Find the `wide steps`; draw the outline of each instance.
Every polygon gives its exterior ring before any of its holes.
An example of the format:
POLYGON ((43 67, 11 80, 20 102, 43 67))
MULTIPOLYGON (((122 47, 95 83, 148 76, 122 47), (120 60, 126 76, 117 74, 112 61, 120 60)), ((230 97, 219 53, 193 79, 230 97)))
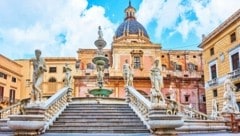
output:
POLYGON ((185 120, 184 125, 182 127, 175 129, 180 133, 201 133, 206 132, 204 133, 213 132, 226 132, 227 129, 229 129, 229 127, 225 125, 225 121, 221 121, 207 120, 185 120))
POLYGON ((7 122, 9 119, 0 119, 0 135, 8 135, 12 134, 12 130, 8 127, 7 122))
POLYGON ((70 104, 62 113, 56 120, 47 132, 48 133, 126 133, 124 134, 133 133, 149 133, 149 131, 143 123, 133 111, 127 104, 70 104))
MULTIPOLYGON (((63 116, 83 116, 91 114, 92 116, 96 116, 99 115, 99 111, 98 113, 94 112, 80 112, 82 113, 76 112, 78 113, 70 112, 64 112, 60 115, 63 116)), ((102 112, 101 115, 102 116, 132 116, 137 114, 130 112, 105 112, 107 113, 102 112)))
POLYGON ((127 130, 126 128, 122 129, 116 129, 112 130, 108 129, 96 129, 95 128, 91 129, 83 130, 79 129, 75 130, 69 129, 53 130, 51 129, 46 132, 49 133, 121 133, 119 134, 128 133, 126 134, 131 133, 151 133, 146 129, 133 129, 127 130))
POLYGON ((142 124, 140 124, 141 122, 130 123, 128 122, 106 122, 102 123, 96 122, 80 122, 82 123, 76 122, 56 122, 55 121, 54 126, 75 126, 79 127, 83 126, 81 127, 88 126, 92 126, 90 127, 94 126, 109 127, 109 126, 116 127, 120 125, 123 126, 127 126, 131 127, 134 126, 139 127, 137 126, 142 127, 142 124))

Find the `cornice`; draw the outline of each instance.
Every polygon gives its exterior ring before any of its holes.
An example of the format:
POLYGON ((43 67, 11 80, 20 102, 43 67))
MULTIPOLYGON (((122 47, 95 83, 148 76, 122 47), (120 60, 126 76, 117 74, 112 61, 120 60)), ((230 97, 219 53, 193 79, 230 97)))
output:
POLYGON ((235 22, 240 19, 240 10, 239 8, 236 12, 227 19, 214 30, 204 38, 202 42, 198 47, 203 48, 203 46, 211 40, 217 35, 229 26, 235 22))

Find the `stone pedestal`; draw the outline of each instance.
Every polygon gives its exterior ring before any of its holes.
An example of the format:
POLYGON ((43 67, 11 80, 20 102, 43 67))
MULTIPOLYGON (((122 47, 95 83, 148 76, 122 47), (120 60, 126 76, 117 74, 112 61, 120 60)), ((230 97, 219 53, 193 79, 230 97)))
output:
POLYGON ((28 104, 25 108, 24 106, 25 113, 28 115, 44 115, 45 109, 44 107, 43 109, 43 104, 38 105, 40 104, 28 104))
POLYGON ((149 112, 149 119, 148 123, 152 131, 154 136, 156 135, 167 136, 173 136, 177 135, 175 128, 181 127, 182 126, 184 122, 182 118, 182 116, 176 115, 168 115, 166 114, 167 110, 166 109, 166 105, 164 104, 153 104, 152 107, 149 112))
POLYGON ((43 115, 10 115, 9 118, 8 124, 9 128, 10 128, 14 131, 14 135, 21 136, 33 136, 41 134, 41 132, 44 128, 45 123, 43 115))

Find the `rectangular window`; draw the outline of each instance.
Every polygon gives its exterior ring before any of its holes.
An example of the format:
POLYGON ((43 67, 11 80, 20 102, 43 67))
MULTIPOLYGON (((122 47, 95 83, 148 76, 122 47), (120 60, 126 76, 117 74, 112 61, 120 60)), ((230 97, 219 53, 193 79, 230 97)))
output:
POLYGON ((0 86, 0 102, 3 101, 4 95, 4 87, 0 86))
POLYGON ((235 85, 237 89, 236 88, 236 92, 239 92, 240 90, 240 83, 236 83, 235 85))
POLYGON ((185 95, 185 102, 189 102, 189 99, 190 95, 185 95))
POLYGON ((235 70, 239 68, 239 53, 238 52, 236 53, 231 56, 232 70, 235 70))
POLYGON ((182 66, 177 64, 176 66, 176 70, 182 71, 182 66))
POLYGON ((16 103, 15 102, 15 90, 14 89, 10 89, 9 99, 9 103, 12 104, 16 103))
POLYGON ((213 97, 217 97, 218 95, 217 89, 213 90, 213 97))
POLYGON ((238 107, 240 110, 240 102, 237 102, 238 107))
POLYGON ((7 78, 7 74, 0 72, 0 78, 8 79, 7 78))
POLYGON ((12 77, 12 82, 16 83, 16 81, 17 81, 15 77, 12 77))
POLYGON ((230 37, 231 42, 232 44, 235 40, 236 42, 236 33, 235 32, 231 34, 230 37))
POLYGON ((141 68, 140 57, 136 57, 135 55, 134 60, 134 69, 138 69, 141 68))
POLYGON ((49 67, 49 73, 56 73, 57 72, 57 68, 55 67, 49 67))
POLYGON ((215 64, 210 67, 211 73, 211 79, 213 79, 217 78, 216 64, 215 64))
POLYGON ((211 56, 214 55, 214 48, 211 48, 210 50, 210 54, 211 56))
POLYGON ((205 95, 202 95, 202 101, 205 102, 206 102, 206 98, 205 95))

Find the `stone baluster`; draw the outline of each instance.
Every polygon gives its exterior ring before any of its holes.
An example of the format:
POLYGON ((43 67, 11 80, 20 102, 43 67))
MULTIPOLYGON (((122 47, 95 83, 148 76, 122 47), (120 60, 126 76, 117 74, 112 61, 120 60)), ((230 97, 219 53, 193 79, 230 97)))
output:
POLYGON ((40 105, 26 105, 25 110, 27 115, 13 115, 9 116, 10 120, 8 122, 8 126, 14 131, 15 135, 22 135, 26 136, 31 135, 37 135, 41 133, 44 133, 46 129, 50 128, 49 127, 53 122, 66 107, 71 99, 71 97, 69 91, 69 87, 64 87, 64 88, 58 91, 46 101, 40 105))

